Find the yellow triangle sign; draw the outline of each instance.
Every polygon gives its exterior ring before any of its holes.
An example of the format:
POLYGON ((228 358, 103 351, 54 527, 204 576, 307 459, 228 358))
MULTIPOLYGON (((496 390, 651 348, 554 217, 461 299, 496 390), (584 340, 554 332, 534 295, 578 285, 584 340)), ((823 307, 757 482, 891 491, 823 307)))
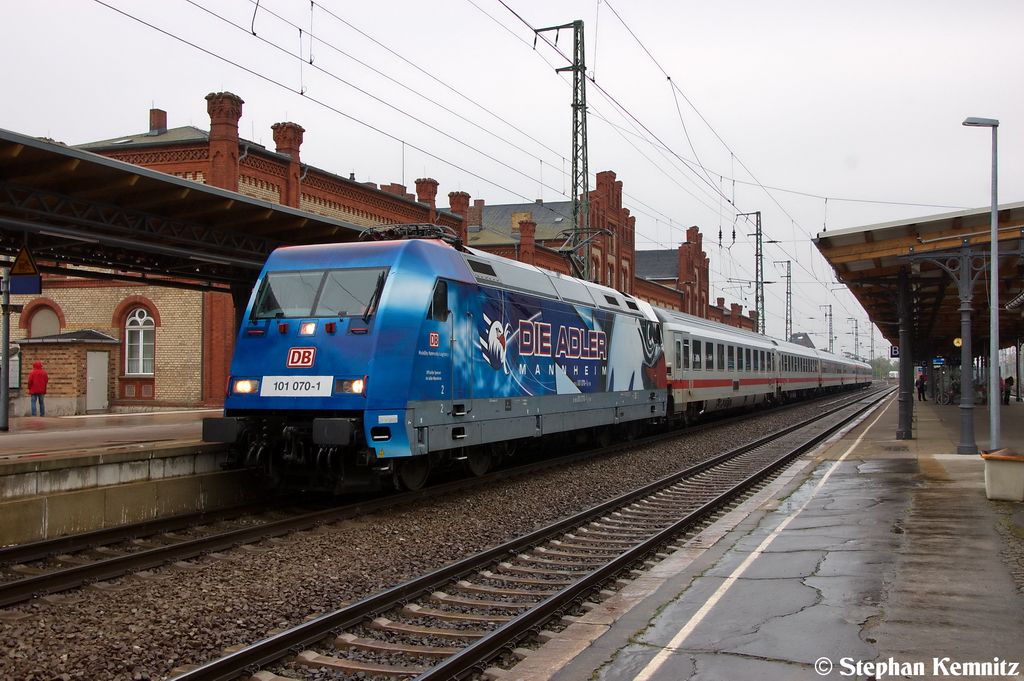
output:
POLYGON ((39 272, 38 268, 32 256, 27 247, 23 245, 20 250, 11 268, 10 272, 11 276, 38 276, 39 272))

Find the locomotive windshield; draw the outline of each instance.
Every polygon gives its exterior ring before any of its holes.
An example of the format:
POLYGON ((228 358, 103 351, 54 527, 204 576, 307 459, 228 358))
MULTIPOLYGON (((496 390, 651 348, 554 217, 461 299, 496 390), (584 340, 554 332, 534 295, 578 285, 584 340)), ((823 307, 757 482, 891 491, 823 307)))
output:
POLYGON ((359 269, 342 269, 269 272, 263 280, 252 314, 253 319, 369 316, 373 311, 373 306, 383 286, 387 268, 363 268, 359 269))

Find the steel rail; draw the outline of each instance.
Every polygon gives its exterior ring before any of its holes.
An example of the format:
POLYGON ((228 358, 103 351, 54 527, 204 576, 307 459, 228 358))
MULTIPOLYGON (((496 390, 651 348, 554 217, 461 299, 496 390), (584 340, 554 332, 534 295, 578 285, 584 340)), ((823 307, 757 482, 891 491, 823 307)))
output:
MULTIPOLYGON (((320 617, 209 662, 175 677, 175 681, 231 681, 244 670, 255 670, 288 654, 297 654, 305 647, 322 639, 335 630, 350 627, 389 609, 399 603, 408 601, 510 555, 532 547, 681 480, 698 474, 820 420, 823 415, 817 416, 678 472, 528 534, 464 559, 320 617)), ((595 586, 681 532, 676 522, 674 531, 661 531, 634 550, 612 561, 616 568, 599 568, 592 574, 599 575, 566 588, 573 597, 564 601, 561 594, 551 597, 537 606, 542 614, 531 617, 532 609, 421 675, 417 679, 451 679, 478 666, 481 659, 501 651, 514 639, 545 621, 568 603, 593 590, 595 586), (505 632, 517 632, 514 636, 501 635, 505 632)), ((765 467, 746 481, 730 489, 748 488, 848 422, 854 415, 839 424, 819 432, 782 460, 765 467)), ((707 515, 723 503, 724 493, 688 515, 689 523, 707 515)), ((865 400, 863 395, 857 399, 828 411, 826 415, 835 413, 865 400)), ((884 393, 859 411, 863 412, 885 397, 884 393)), ((734 490, 728 500, 737 495, 734 490)))
POLYGON ((0 548, 0 568, 117 543, 136 538, 141 538, 242 517, 247 515, 285 508, 300 503, 299 495, 290 495, 281 499, 257 501, 234 506, 148 520, 81 533, 0 548))
MULTIPOLYGON (((865 405, 848 418, 813 435, 788 453, 716 497, 669 527, 658 532, 605 565, 592 571, 575 583, 450 657, 440 662, 416 677, 416 681, 441 681, 459 678, 496 656, 509 645, 548 620, 569 605, 579 600, 634 563, 641 560, 706 516, 752 487, 831 435, 850 421, 872 408, 885 397, 865 405)), ((797 428, 788 428, 786 432, 793 432, 797 428)))
MULTIPOLYGON (((398 506, 449 494, 479 485, 524 475, 631 448, 680 437, 701 430, 730 424, 740 416, 681 431, 660 434, 603 448, 540 461, 474 478, 466 478, 420 490, 342 506, 240 529, 102 560, 92 564, 71 567, 0 584, 0 608, 39 597, 228 549, 234 547, 367 514, 376 513, 398 506)), ((16 564, 138 537, 144 530, 149 536, 201 523, 193 519, 201 514, 191 514, 183 525, 174 518, 160 519, 23 545, 0 550, 0 565, 16 564), (148 527, 163 528, 150 531, 148 527)), ((680 475, 692 475, 740 452, 742 447, 696 465, 680 475)), ((761 440, 766 441, 799 426, 793 426, 761 440)), ((744 447, 749 448, 759 446, 760 440, 744 447)))

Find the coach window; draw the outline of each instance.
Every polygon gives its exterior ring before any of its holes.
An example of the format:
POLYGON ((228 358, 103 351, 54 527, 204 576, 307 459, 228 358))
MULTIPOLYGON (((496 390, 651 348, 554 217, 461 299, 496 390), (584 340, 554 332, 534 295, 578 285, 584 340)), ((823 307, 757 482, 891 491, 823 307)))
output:
POLYGON ((751 349, 746 347, 744 350, 744 357, 745 371, 752 371, 751 349))
POLYGON ((126 360, 125 371, 126 375, 152 375, 154 371, 155 321, 148 311, 143 308, 138 308, 129 314, 125 326, 125 351, 126 360))
POLYGON ((677 340, 675 342, 675 367, 677 374, 681 371, 682 367, 682 358, 683 354, 682 345, 681 341, 677 340))
POLYGON ((702 370, 702 342, 699 340, 693 340, 693 370, 698 371, 702 370))
POLYGON ((730 345, 727 348, 727 371, 735 371, 736 367, 734 356, 734 346, 730 345))
MULTIPOLYGON (((714 344, 710 341, 705 341, 705 364, 706 370, 711 371, 715 369, 714 344)), ((719 345, 720 349, 723 346, 719 345)))
POLYGON ((725 345, 720 343, 717 346, 717 357, 718 355, 717 369, 720 371, 725 371, 726 367, 725 362, 725 345))
POLYGON ((689 369, 690 365, 690 343, 689 339, 684 339, 683 342, 682 359, 683 357, 683 369, 689 369))

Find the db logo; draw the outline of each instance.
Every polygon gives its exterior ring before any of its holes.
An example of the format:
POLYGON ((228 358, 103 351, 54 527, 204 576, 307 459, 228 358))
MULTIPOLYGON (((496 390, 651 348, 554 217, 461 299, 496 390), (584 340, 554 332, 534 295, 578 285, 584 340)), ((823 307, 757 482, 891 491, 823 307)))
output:
POLYGON ((429 346, 432 348, 439 348, 440 344, 440 340, 439 333, 435 332, 431 332, 429 335, 429 346))
POLYGON ((292 368, 313 367, 316 348, 291 348, 288 353, 286 367, 292 368))

